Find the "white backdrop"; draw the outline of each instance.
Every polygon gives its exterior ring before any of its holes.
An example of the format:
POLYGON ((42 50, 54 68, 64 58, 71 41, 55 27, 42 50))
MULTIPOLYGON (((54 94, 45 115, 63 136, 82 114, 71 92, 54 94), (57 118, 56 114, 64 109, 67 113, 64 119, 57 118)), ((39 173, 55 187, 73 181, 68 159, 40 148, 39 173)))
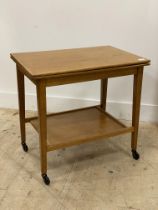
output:
MULTIPOLYGON (((16 76, 15 65, 9 56, 10 52, 48 50, 66 48, 71 48, 104 45, 111 45, 151 59, 153 65, 145 68, 143 86, 141 120, 158 121, 158 11, 158 0, 85 0, 35 0, 33 1, 29 0, 25 1, 17 0, 12 1, 8 0, 0 0, 0 107, 17 108, 17 97, 16 76)), ((99 98, 99 82, 95 81, 88 83, 82 83, 75 85, 61 86, 48 89, 48 93, 49 109, 71 108, 71 106, 81 106, 96 103, 99 98)), ((108 108, 119 117, 129 119, 131 115, 132 85, 132 77, 125 77, 117 79, 111 79, 109 84, 108 101, 108 108)), ((27 109, 35 109, 35 86, 26 80, 27 105, 27 109)))

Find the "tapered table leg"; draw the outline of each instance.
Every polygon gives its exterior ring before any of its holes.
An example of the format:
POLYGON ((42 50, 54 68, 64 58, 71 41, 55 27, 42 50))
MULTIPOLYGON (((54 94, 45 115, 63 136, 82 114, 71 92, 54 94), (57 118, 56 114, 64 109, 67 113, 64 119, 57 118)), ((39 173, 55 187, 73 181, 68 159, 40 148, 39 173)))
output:
POLYGON ((108 82, 108 78, 104 78, 106 79, 101 79, 101 91, 100 100, 100 104, 101 108, 105 111, 106 110, 106 106, 107 92, 108 82))
POLYGON ((137 71, 137 73, 138 74, 134 75, 133 94, 133 102, 132 119, 132 125, 134 128, 134 132, 132 132, 131 141, 132 154, 134 159, 139 159, 139 155, 137 151, 137 141, 138 137, 139 121, 140 110, 141 94, 142 85, 143 71, 143 67, 139 67, 137 71))
POLYGON ((28 148, 26 144, 26 138, 25 121, 25 88, 24 79, 24 75, 20 70, 18 66, 17 67, 17 79, 18 93, 19 109, 19 113, 20 125, 21 139, 21 143, 24 151, 27 152, 28 150, 28 148))
POLYGON ((38 108, 39 126, 39 132, 40 146, 40 150, 41 168, 41 174, 43 179, 45 183, 45 184, 49 185, 50 181, 48 176, 47 175, 47 127, 46 110, 46 87, 44 82, 42 81, 41 81, 37 84, 36 89, 37 87, 37 96, 38 108))

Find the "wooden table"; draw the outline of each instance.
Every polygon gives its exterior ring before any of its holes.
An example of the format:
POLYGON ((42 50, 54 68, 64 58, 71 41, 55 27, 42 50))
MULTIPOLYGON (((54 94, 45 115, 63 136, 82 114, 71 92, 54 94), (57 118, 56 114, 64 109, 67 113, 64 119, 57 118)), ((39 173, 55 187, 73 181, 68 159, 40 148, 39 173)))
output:
POLYGON ((12 53, 11 58, 15 61, 17 68, 18 94, 21 137, 22 148, 27 152, 28 148, 26 144, 25 123, 30 122, 39 134, 41 166, 41 174, 46 185, 48 185, 50 181, 47 175, 47 152, 58 149, 87 142, 105 137, 109 137, 131 132, 131 142, 132 154, 134 159, 139 159, 139 155, 137 151, 137 143, 139 120, 143 67, 150 64, 150 60, 143 58, 121 50, 110 46, 99 46, 101 47, 96 47, 50 51, 19 53, 12 53), (86 81, 99 80, 101 80, 101 93, 100 104, 97 106, 90 107, 53 114, 47 114, 46 107, 46 87, 86 81), (107 88, 108 84, 108 78, 124 76, 134 75, 133 94, 132 126, 127 127, 105 111, 106 109, 107 88), (24 75, 30 79, 36 86, 38 107, 38 117, 25 118, 25 96, 24 75))

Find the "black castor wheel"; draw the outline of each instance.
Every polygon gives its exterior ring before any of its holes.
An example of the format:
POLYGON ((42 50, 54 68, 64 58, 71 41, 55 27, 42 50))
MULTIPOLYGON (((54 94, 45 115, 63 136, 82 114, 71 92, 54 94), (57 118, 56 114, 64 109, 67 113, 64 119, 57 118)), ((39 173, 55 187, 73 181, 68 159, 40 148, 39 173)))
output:
POLYGON ((139 153, 135 150, 132 150, 132 153, 133 159, 138 160, 140 157, 139 153))
POLYGON ((23 150, 26 152, 28 151, 28 147, 26 143, 22 143, 23 150))
POLYGON ((45 184, 48 185, 50 184, 50 180, 48 176, 46 175, 48 174, 42 174, 42 177, 45 184))

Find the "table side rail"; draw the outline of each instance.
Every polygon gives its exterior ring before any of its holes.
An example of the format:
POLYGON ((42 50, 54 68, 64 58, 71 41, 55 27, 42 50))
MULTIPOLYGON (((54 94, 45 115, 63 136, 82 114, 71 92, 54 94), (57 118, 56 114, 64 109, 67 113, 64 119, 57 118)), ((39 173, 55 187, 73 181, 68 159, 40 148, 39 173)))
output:
POLYGON ((88 138, 80 139, 76 141, 68 142, 63 145, 64 144, 59 145, 61 144, 53 145, 47 145, 47 150, 48 152, 59 149, 68 147, 77 145, 90 142, 98 140, 103 140, 103 138, 108 138, 124 134, 129 133, 130 133, 134 132, 134 128, 132 127, 127 128, 129 127, 125 128, 121 130, 117 131, 104 135, 100 136, 102 135, 98 135, 88 138))
POLYGON ((123 76, 134 75, 137 73, 137 67, 123 68, 117 68, 117 70, 114 68, 108 70, 102 69, 100 69, 88 71, 77 73, 73 73, 57 75, 52 75, 52 77, 50 78, 45 78, 45 83, 47 87, 51 86, 55 86, 67 84, 74 83, 90 81, 97 80, 105 78, 119 77, 123 76))
MULTIPOLYGON (((75 109, 59 112, 49 113, 48 112, 47 117, 63 114, 66 113, 69 113, 83 110, 88 109, 94 108, 98 106, 96 105, 94 106, 85 107, 81 108, 75 109)), ((29 117, 25 118, 25 123, 28 123, 33 120, 38 119, 38 116, 32 116, 34 117, 29 117)))

